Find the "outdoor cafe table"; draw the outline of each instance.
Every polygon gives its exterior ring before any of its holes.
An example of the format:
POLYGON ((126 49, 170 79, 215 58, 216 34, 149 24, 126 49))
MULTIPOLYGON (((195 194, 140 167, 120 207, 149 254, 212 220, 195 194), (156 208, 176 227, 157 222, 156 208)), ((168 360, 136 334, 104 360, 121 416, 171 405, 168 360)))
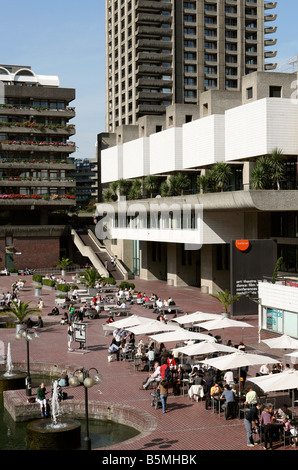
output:
POLYGON ((161 313, 177 313, 181 312, 180 309, 181 308, 177 305, 169 305, 171 306, 166 306, 158 307, 158 311, 161 313))

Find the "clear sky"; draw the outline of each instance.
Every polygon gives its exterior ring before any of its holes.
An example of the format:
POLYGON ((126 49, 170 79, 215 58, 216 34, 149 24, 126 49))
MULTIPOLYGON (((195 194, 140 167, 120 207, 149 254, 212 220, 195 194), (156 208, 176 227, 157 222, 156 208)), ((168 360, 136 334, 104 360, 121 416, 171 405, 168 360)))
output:
MULTIPOLYGON (((105 0, 99 0, 26 0, 12 0, 5 2, 1 2, 1 32, 2 38, 0 60, 1 64, 24 65, 31 66, 35 73, 43 75, 58 75, 61 87, 76 88, 76 99, 74 103, 76 110, 76 117, 73 121, 76 125, 76 134, 73 139, 78 147, 76 158, 94 158, 96 137, 99 132, 105 132, 105 0)), ((278 0, 278 7, 275 11, 278 15, 278 19, 274 24, 278 26, 278 31, 271 37, 277 37, 278 41, 276 47, 267 49, 278 49, 278 56, 274 61, 283 64, 298 53, 298 37, 297 33, 298 13, 298 0, 278 0)))

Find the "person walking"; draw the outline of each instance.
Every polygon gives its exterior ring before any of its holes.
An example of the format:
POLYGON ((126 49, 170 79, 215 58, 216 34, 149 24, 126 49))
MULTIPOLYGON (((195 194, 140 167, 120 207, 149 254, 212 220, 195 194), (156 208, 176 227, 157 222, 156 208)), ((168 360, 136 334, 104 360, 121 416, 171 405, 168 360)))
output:
POLYGON ((165 413, 166 413, 167 409, 167 405, 168 389, 168 382, 166 378, 163 378, 160 382, 158 386, 159 392, 160 390, 160 397, 162 405, 162 412, 165 413))
POLYGON ((68 324, 68 328, 67 332, 68 338, 68 351, 73 351, 73 348, 72 350, 71 346, 73 339, 73 335, 74 331, 73 330, 73 326, 71 321, 69 321, 68 324))

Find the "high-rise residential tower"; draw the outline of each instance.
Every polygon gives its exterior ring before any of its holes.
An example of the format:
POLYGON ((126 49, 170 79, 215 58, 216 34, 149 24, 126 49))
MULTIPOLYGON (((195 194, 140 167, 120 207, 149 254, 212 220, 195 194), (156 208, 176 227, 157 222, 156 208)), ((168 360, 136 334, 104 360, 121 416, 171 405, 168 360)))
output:
POLYGON ((166 106, 173 104, 199 104, 201 92, 211 89, 219 90, 240 91, 241 77, 255 71, 274 70, 277 65, 269 61, 276 56, 276 52, 267 48, 276 44, 276 40, 269 36, 277 30, 273 23, 277 16, 272 13, 278 3, 260 0, 106 0, 106 132, 115 132, 116 128, 122 125, 136 124, 137 120, 144 115, 164 115, 166 106))
POLYGON ((8 269, 41 268, 48 268, 56 264, 61 256, 67 254, 63 245, 67 245, 67 229, 65 213, 75 205, 75 182, 68 174, 75 169, 73 155, 76 149, 75 144, 71 139, 75 133, 75 126, 70 122, 75 116, 75 110, 72 106, 75 96, 75 90, 71 88, 63 88, 59 86, 59 80, 57 76, 40 75, 35 73, 30 66, 0 65, 0 209, 0 266, 8 269))

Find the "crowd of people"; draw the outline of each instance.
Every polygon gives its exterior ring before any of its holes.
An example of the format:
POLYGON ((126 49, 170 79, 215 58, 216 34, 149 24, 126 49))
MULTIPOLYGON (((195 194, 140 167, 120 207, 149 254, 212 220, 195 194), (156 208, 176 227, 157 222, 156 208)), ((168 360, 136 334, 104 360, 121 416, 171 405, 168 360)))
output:
MULTIPOLYGON (((137 345, 135 335, 124 328, 115 328, 112 334, 112 339, 108 349, 108 356, 119 361, 131 353, 131 357, 139 359, 141 371, 148 372, 147 376, 140 385, 141 390, 151 389, 158 398, 163 413, 167 412, 168 396, 172 388, 174 397, 186 392, 190 398, 205 401, 205 409, 212 409, 226 411, 231 403, 238 403, 240 394, 242 402, 248 409, 244 417, 244 422, 247 438, 247 445, 251 447, 261 442, 264 448, 271 449, 277 432, 284 431, 291 439, 291 443, 296 446, 298 439, 296 435, 296 429, 291 423, 292 416, 286 404, 275 410, 272 404, 260 405, 260 397, 252 385, 246 383, 248 368, 240 368, 240 376, 231 370, 221 371, 206 366, 202 363, 198 363, 193 357, 184 358, 183 365, 174 349, 167 349, 163 343, 159 345, 152 340, 146 345, 141 339, 137 345)), ((132 302, 143 306, 147 302, 153 302, 153 312, 158 313, 157 318, 162 321, 167 321, 167 316, 159 311, 160 307, 175 305, 174 300, 170 297, 164 301, 153 292, 150 296, 144 292, 136 292, 132 289, 119 289, 113 294, 104 295, 100 293, 93 296, 89 304, 81 302, 76 288, 69 294, 67 307, 62 310, 61 324, 67 326, 67 346, 69 351, 73 351, 74 331, 74 322, 83 322, 88 309, 92 309, 99 314, 106 304, 113 304, 120 307, 132 302)), ((1 294, 1 306, 9 305, 12 300, 18 300, 20 292, 25 284, 22 279, 13 283, 9 292, 1 294)), ((256 375, 276 374, 288 369, 290 365, 277 362, 273 365, 263 364, 256 375)), ((37 395, 43 415, 46 416, 45 397, 46 392, 44 384, 39 387, 37 395)), ((28 327, 43 327, 42 317, 39 315, 37 323, 33 323, 30 318, 25 319, 28 327)), ((59 391, 69 384, 66 371, 59 381, 59 391)), ((60 316, 59 308, 55 306, 47 315, 60 316)), ((105 323, 111 324, 115 321, 113 316, 109 315, 105 323)), ((239 349, 245 350, 244 342, 240 342, 239 349)), ((41 312, 44 307, 40 299, 39 306, 41 312)))

